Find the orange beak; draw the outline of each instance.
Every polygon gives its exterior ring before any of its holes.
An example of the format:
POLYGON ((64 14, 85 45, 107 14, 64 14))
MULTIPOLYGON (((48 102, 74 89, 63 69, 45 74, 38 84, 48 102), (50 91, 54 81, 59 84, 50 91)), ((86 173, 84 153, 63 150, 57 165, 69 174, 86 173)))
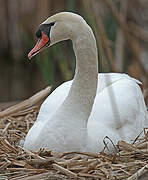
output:
POLYGON ((37 42, 34 48, 29 52, 28 57, 30 59, 36 55, 40 52, 42 51, 40 50, 42 50, 49 45, 50 41, 49 37, 43 32, 42 33, 42 38, 38 38, 37 42))

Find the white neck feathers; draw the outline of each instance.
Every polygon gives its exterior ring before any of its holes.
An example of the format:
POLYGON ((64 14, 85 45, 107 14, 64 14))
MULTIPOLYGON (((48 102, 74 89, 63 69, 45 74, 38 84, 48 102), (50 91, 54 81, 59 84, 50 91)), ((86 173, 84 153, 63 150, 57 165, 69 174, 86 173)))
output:
POLYGON ((86 124, 88 119, 91 112, 94 101, 95 95, 96 97, 96 93, 98 78, 98 56, 95 37, 90 27, 85 23, 85 27, 83 27, 83 31, 76 32, 77 34, 76 38, 72 40, 74 52, 75 52, 76 60, 76 69, 74 79, 68 96, 65 100, 63 105, 61 106, 66 106, 67 108, 66 109, 70 111, 74 114, 75 113, 79 114, 79 118, 81 113, 84 121, 85 118, 86 124))

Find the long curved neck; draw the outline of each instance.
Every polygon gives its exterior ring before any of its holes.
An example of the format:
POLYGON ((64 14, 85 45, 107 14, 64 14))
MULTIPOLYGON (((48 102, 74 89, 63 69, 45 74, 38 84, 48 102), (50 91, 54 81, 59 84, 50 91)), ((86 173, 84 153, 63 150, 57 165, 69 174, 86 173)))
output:
POLYGON ((98 79, 98 56, 95 37, 90 27, 86 24, 86 27, 82 30, 84 31, 77 33, 79 34, 76 38, 72 40, 73 44, 73 48, 75 53, 76 59, 76 69, 74 79, 71 88, 67 97, 64 103, 67 107, 67 111, 69 106, 70 107, 72 108, 73 114, 76 113, 84 119, 85 117, 86 122, 87 122, 89 115, 90 115, 96 94, 97 85, 98 79))

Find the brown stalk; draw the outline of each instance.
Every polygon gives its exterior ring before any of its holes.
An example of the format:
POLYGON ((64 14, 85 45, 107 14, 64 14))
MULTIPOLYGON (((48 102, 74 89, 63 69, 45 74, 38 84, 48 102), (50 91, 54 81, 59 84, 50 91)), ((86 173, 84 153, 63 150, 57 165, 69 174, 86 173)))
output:
POLYGON ((36 104, 37 103, 38 103, 46 97, 48 96, 51 90, 51 87, 48 87, 43 90, 37 93, 33 96, 26 100, 18 104, 6 109, 6 110, 1 111, 0 114, 0 118, 5 117, 3 116, 7 116, 9 115, 17 112, 18 111, 25 110, 23 109, 28 108, 36 104))
POLYGON ((148 31, 145 30, 136 24, 132 22, 129 22, 128 24, 130 33, 134 35, 136 37, 142 40, 143 41, 148 42, 148 31))
POLYGON ((64 174, 65 174, 69 177, 73 178, 77 178, 77 174, 74 173, 65 168, 62 167, 56 164, 54 164, 52 165, 54 169, 59 171, 64 174))
POLYGON ((49 178, 47 177, 51 175, 51 173, 49 172, 45 172, 47 173, 43 173, 35 175, 28 176, 28 174, 23 177, 20 176, 16 178, 12 178, 11 180, 21 180, 19 179, 24 180, 37 180, 41 179, 39 180, 44 179, 49 178))
POLYGON ((102 18, 97 8, 94 3, 90 3, 90 7, 91 5, 93 9, 93 11, 96 15, 94 16, 97 17, 96 22, 97 24, 100 37, 102 40, 104 47, 105 50, 111 66, 111 69, 116 72, 118 71, 115 65, 115 61, 114 56, 111 49, 108 44, 108 41, 107 36, 105 30, 104 24, 103 23, 102 18))
POLYGON ((89 152, 79 152, 75 151, 73 152, 69 152, 63 153, 63 156, 61 157, 63 157, 70 154, 79 154, 88 156, 96 158, 98 157, 98 154, 93 153, 89 152))
POLYGON ((145 74, 148 78, 148 73, 146 72, 144 67, 143 66, 140 61, 139 52, 140 51, 138 43, 136 39, 131 37, 130 32, 129 34, 129 29, 122 15, 120 14, 119 13, 117 9, 113 3, 112 0, 104 0, 104 1, 109 8, 112 13, 113 16, 120 26, 121 27, 124 34, 124 36, 126 40, 129 47, 130 48, 134 58, 137 62, 139 65, 141 69, 142 74, 145 74))
POLYGON ((146 173, 147 173, 148 169, 148 165, 146 165, 140 169, 130 177, 126 180, 133 180, 138 179, 143 175, 146 173))
MULTIPOLYGON (((124 55, 125 39, 121 28, 119 27, 118 26, 116 35, 115 48, 115 58, 116 66, 119 72, 122 72, 123 70, 124 55)), ((126 22, 127 12, 128 1, 126 0, 122 1, 121 2, 120 13, 124 19, 125 23, 126 22)))
MULTIPOLYGON (((101 15, 100 14, 97 8, 95 1, 93 2, 95 3, 91 3, 90 0, 86 0, 88 1, 83 1, 83 3, 85 8, 89 13, 93 17, 90 19, 95 19, 96 24, 97 22, 97 27, 98 27, 97 29, 95 28, 96 35, 96 37, 98 41, 99 54, 101 61, 101 65, 102 63, 105 69, 105 64, 104 64, 106 60, 105 57, 104 51, 105 50, 106 53, 109 61, 110 63, 111 69, 116 72, 117 71, 114 60, 114 56, 110 47, 109 46, 109 40, 107 38, 104 26, 101 15), (95 14, 95 15, 94 17, 92 14, 92 9, 95 14), (104 46, 104 49, 103 48, 104 46)), ((95 24, 94 26, 95 27, 95 24)))

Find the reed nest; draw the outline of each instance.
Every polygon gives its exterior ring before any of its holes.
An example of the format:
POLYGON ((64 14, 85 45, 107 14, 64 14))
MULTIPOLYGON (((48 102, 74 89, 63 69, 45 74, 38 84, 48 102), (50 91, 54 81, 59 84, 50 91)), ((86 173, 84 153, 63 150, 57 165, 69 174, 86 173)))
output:
POLYGON ((137 136, 134 141, 130 144, 124 141, 119 141, 116 146, 117 152, 111 155, 105 154, 102 150, 102 152, 96 154, 85 152, 77 152, 63 153, 53 152, 48 149, 42 149, 38 152, 32 152, 24 150, 21 146, 21 142, 25 137, 28 131, 35 121, 41 104, 50 92, 50 86, 41 91, 30 98, 18 104, 4 110, 0 112, 0 179, 7 179, 16 180, 20 179, 25 180, 48 179, 83 179, 108 179, 112 180, 121 179, 126 179, 130 180, 139 179, 146 179, 148 168, 148 135, 145 128, 141 135, 137 136))

